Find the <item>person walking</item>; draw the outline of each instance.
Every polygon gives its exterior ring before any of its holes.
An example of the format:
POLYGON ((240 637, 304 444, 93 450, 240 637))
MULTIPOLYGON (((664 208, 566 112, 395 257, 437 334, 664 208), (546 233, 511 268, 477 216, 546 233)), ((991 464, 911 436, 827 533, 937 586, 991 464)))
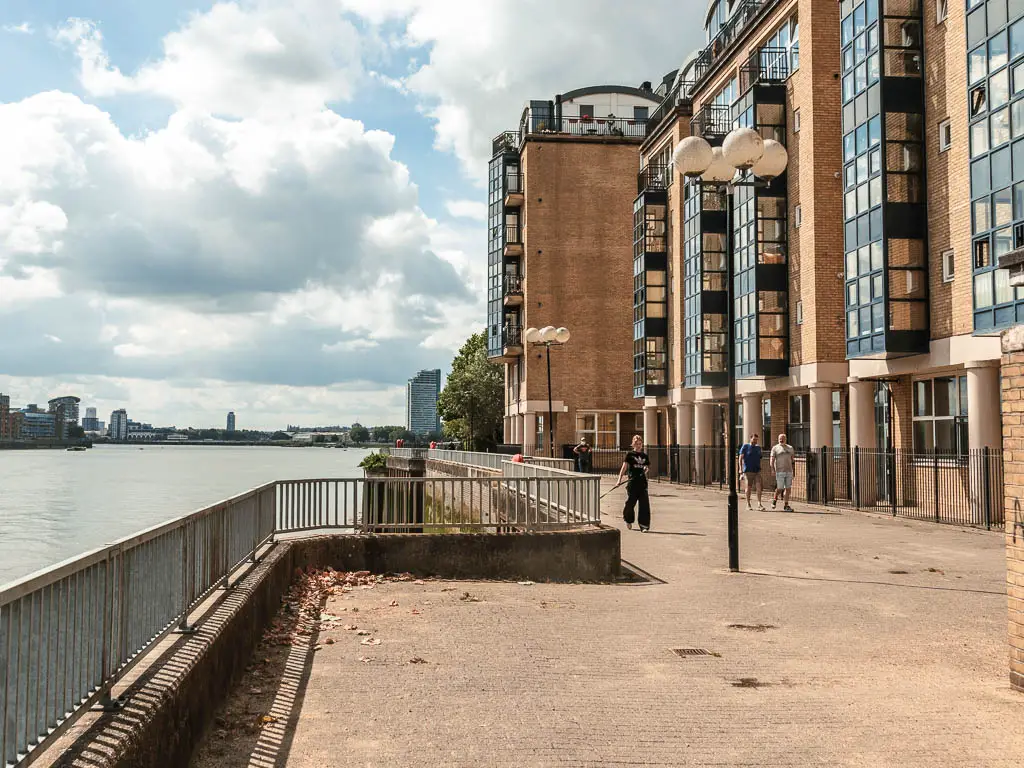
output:
POLYGON ((757 491, 758 510, 764 511, 762 500, 763 486, 761 472, 762 449, 759 443, 759 437, 756 433, 749 436, 749 441, 741 447, 739 453, 741 464, 741 470, 746 481, 746 497, 748 510, 752 510, 751 494, 755 484, 757 491))
POLYGON ((617 481, 621 485, 628 474, 627 491, 627 497, 623 511, 623 518, 626 524, 627 528, 631 530, 633 525, 635 508, 639 503, 639 511, 638 522, 641 533, 650 530, 650 505, 648 491, 648 478, 649 460, 648 456, 643 450, 643 440, 639 435, 635 435, 631 440, 632 450, 626 454, 617 481))
POLYGON ((576 459, 577 471, 581 473, 590 473, 592 464, 592 456, 591 449, 585 438, 580 440, 576 447, 573 449, 576 459))
POLYGON ((776 509, 778 501, 781 497, 784 504, 784 511, 791 512, 790 498, 794 474, 794 465, 795 449, 786 442, 787 436, 780 433, 777 444, 772 449, 770 456, 770 466, 775 474, 776 482, 776 488, 773 495, 772 510, 776 509))

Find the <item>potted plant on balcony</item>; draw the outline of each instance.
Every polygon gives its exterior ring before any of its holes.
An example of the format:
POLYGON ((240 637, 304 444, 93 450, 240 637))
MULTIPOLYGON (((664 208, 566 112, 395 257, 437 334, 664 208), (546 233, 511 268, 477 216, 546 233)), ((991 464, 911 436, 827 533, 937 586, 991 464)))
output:
POLYGON ((359 467, 363 469, 365 477, 380 477, 387 476, 388 472, 387 465, 387 455, 379 452, 374 452, 366 455, 359 464, 359 467))

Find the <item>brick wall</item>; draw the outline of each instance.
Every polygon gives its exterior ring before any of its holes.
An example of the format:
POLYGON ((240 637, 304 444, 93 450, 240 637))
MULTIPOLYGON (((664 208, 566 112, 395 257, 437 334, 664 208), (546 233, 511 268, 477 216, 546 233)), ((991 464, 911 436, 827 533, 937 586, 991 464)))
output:
POLYGON ((965 3, 950 2, 946 20, 939 24, 933 7, 926 8, 924 15, 925 61, 925 122, 929 255, 930 322, 931 338, 935 339, 973 332, 971 287, 970 218, 970 200, 967 191, 969 160, 969 147, 965 42, 965 3), (944 283, 942 277, 942 254, 949 249, 954 250, 955 276, 952 282, 944 283), (952 146, 944 152, 939 149, 939 124, 948 118, 951 122, 952 146))
MULTIPOLYGON (((622 141, 554 137, 529 139, 521 156, 526 181, 524 266, 526 283, 523 313, 523 327, 565 326, 573 333, 570 343, 551 352, 552 397, 570 407, 567 414, 556 414, 556 445, 575 441, 575 410, 636 410, 640 404, 633 397, 633 247, 632 214, 639 163, 639 144, 622 141)), ((526 350, 526 397, 537 402, 547 398, 546 360, 540 350, 526 350)))
POLYGON ((1001 390, 1004 451, 1004 476, 1006 523, 1008 614, 1008 627, 1010 650, 1010 682, 1013 687, 1024 692, 1024 451, 1020 447, 1024 438, 1024 400, 1021 393, 1024 388, 1024 326, 1019 326, 1004 334, 1001 379, 1001 390))

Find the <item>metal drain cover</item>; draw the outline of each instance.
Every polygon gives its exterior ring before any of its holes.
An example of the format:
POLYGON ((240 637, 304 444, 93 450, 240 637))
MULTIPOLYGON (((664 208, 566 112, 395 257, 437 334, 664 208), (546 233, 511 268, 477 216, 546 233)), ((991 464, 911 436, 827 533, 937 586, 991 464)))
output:
POLYGON ((681 657, 695 657, 718 656, 720 655, 709 650, 701 648, 673 648, 672 652, 681 657))

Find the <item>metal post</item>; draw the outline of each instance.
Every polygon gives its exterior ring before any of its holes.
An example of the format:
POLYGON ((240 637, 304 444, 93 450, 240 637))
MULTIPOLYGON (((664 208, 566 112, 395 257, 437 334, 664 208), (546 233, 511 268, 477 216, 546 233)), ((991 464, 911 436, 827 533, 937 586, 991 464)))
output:
POLYGON ((991 448, 987 446, 983 450, 982 456, 983 460, 982 468, 983 470, 984 502, 984 512, 986 529, 991 530, 991 523, 992 517, 991 510, 992 504, 991 471, 991 448))
POLYGON ((728 413, 727 456, 729 488, 727 506, 729 557, 729 566, 731 571, 735 572, 739 570, 739 547, 737 473, 736 458, 737 454, 736 437, 737 416, 735 362, 735 324, 734 250, 732 196, 731 188, 725 191, 727 238, 727 271, 726 275, 727 295, 727 350, 726 355, 728 390, 728 413))
POLYGON ((550 360, 550 344, 546 344, 547 368, 548 405, 549 433, 549 456, 554 459, 554 430, 552 404, 551 369, 550 360))
POLYGON ((861 480, 859 454, 859 446, 855 446, 853 456, 853 468, 854 500, 855 508, 860 509, 861 505, 860 501, 861 495, 861 480))

